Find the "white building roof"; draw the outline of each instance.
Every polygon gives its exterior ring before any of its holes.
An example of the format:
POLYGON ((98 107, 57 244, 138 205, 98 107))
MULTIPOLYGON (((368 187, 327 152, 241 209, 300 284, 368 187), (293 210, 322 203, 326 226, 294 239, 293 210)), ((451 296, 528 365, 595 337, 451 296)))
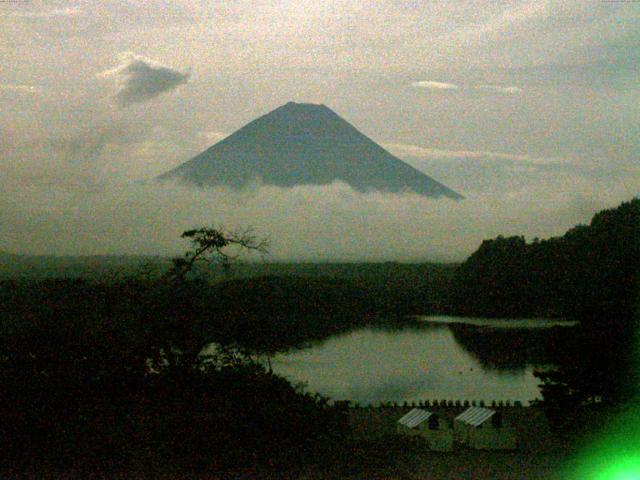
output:
POLYGON ((428 419, 432 414, 432 412, 420 409, 414 408, 400 419, 398 422, 399 423, 410 428, 414 428, 420 424, 428 419))
POLYGON ((454 419, 463 422, 473 426, 478 426, 484 422, 496 413, 495 411, 481 407, 470 407, 454 419))

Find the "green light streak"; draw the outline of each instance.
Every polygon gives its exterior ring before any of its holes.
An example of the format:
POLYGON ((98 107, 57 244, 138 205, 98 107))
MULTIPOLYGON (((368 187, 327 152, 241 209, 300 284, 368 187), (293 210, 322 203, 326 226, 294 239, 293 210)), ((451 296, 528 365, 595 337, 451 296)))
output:
POLYGON ((628 380, 634 387, 636 394, 634 398, 624 410, 619 412, 604 430, 600 432, 594 432, 594 436, 587 442, 587 446, 579 451, 579 456, 573 466, 566 465, 563 474, 558 478, 574 480, 640 480, 640 393, 638 389, 640 385, 640 304, 636 309, 635 349, 632 353, 634 369, 628 380))
POLYGON ((618 416, 606 430, 596 435, 589 443, 589 447, 581 451, 574 468, 567 468, 561 478, 580 480, 640 480, 640 409, 636 408, 618 416))
POLYGON ((605 467, 602 471, 597 473, 593 478, 595 480, 636 480, 640 479, 640 457, 636 457, 630 458, 623 458, 619 459, 613 458, 608 459, 611 463, 610 467, 605 467))

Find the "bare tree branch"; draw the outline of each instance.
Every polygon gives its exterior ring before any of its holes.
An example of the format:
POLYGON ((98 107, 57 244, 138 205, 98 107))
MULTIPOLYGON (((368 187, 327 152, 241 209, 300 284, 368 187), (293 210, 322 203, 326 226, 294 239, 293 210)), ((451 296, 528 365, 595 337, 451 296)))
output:
POLYGON ((261 239, 256 236, 252 227, 227 232, 221 227, 203 227, 197 229, 187 230, 180 236, 191 240, 192 250, 187 252, 183 257, 173 258, 173 266, 167 275, 173 279, 181 279, 194 268, 196 262, 203 262, 208 263, 215 262, 220 263, 227 269, 231 263, 239 254, 233 255, 226 250, 230 247, 236 247, 242 250, 259 253, 267 256, 269 243, 266 239, 261 239))

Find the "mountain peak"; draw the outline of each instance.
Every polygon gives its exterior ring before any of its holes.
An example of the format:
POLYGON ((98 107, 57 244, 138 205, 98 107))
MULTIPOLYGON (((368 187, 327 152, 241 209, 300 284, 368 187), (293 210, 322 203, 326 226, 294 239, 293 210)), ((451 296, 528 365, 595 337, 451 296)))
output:
POLYGON ((338 116, 329 108, 323 104, 303 103, 299 103, 291 101, 277 108, 266 115, 268 116, 279 112, 294 113, 301 113, 312 114, 329 113, 338 116))
POLYGON ((200 154, 171 171, 161 175, 159 179, 175 179, 200 186, 215 185, 226 185, 240 188, 257 180, 263 183, 286 187, 304 184, 322 185, 342 181, 361 191, 373 190, 394 192, 411 191, 427 196, 460 199, 460 195, 400 160, 378 145, 324 104, 298 103, 291 101, 256 119, 200 154))
POLYGON ((294 109, 292 108, 306 109, 304 108, 311 109, 316 109, 321 108, 329 110, 331 110, 323 104, 305 103, 301 103, 292 101, 289 101, 281 107, 278 108, 289 108, 294 109))

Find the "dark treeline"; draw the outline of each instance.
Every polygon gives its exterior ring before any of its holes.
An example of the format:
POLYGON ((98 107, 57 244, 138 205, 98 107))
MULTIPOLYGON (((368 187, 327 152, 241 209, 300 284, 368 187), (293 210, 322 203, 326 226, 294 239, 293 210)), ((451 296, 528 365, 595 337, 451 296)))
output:
POLYGON ((107 318, 115 333, 120 326, 130 339, 143 335, 148 337, 170 335, 173 342, 180 341, 182 350, 191 352, 202 347, 201 342, 216 342, 235 347, 248 354, 263 354, 281 351, 357 327, 384 322, 395 324, 403 313, 414 313, 406 304, 399 304, 401 298, 345 280, 322 277, 287 276, 283 277, 254 277, 212 283, 201 278, 187 278, 176 284, 131 277, 109 282, 89 281, 82 279, 5 280, 0 282, 3 322, 23 326, 31 319, 52 319, 51 328, 72 328, 72 318, 107 318), (198 341, 191 345, 188 340, 191 336, 198 341))
MULTIPOLYGON (((213 286, 211 302, 220 314, 214 319, 215 329, 228 341, 235 340, 255 352, 270 353, 304 345, 313 340, 322 339, 334 334, 369 325, 384 326, 396 326, 401 323, 409 323, 405 315, 421 311, 413 300, 417 297, 413 291, 395 290, 390 286, 380 285, 374 286, 367 283, 342 278, 299 276, 280 277, 258 277, 221 282, 213 286)), ((433 311, 436 307, 427 299, 421 299, 422 308, 433 311)))
POLYGON ((80 256, 63 256, 41 255, 11 254, 0 250, 0 279, 23 279, 38 280, 42 279, 81 278, 103 281, 107 278, 126 275, 131 276, 143 271, 157 273, 165 271, 171 264, 171 259, 159 256, 94 255, 80 256))
MULTIPOLYGON (((235 285, 241 285, 243 280, 252 281, 259 277, 270 277, 276 292, 276 282, 282 282, 286 289, 292 282, 296 283, 293 294, 302 297, 303 303, 313 304, 304 298, 305 281, 317 285, 319 280, 325 281, 328 290, 334 289, 332 285, 339 284, 344 292, 339 297, 349 294, 357 303, 366 295, 366 302, 378 311, 418 314, 444 311, 447 294, 447 286, 456 268, 455 264, 385 262, 381 263, 315 263, 251 262, 235 261, 232 269, 224 270, 218 265, 197 265, 191 278, 205 279, 210 283, 219 283, 235 281, 235 285)), ((0 280, 25 280, 36 281, 46 279, 84 279, 98 283, 126 278, 159 278, 171 265, 170 259, 161 257, 139 256, 91 256, 69 257, 14 255, 0 252, 0 280)))
MULTIPOLYGON (((260 277, 213 282, 194 271, 192 259, 203 249, 200 243, 186 257, 177 260, 173 269, 161 275, 115 275, 90 280, 22 278, 0 282, 0 443, 0 470, 4 479, 27 472, 35 476, 73 474, 80 478, 124 472, 150 476, 206 473, 255 475, 267 471, 292 472, 299 468, 331 469, 334 475, 359 469, 341 454, 345 449, 363 457, 380 446, 372 444, 365 448, 353 441, 343 407, 330 405, 327 398, 303 392, 255 361, 259 357, 370 322, 379 313, 392 311, 398 305, 356 281, 345 282, 327 277, 260 277), (203 355, 203 348, 216 344, 210 355, 203 355)), ((384 464, 397 460, 381 454, 384 464)))
POLYGON ((632 310, 637 292, 638 270, 640 263, 640 199, 635 199, 616 208, 596 213, 589 226, 579 225, 560 237, 526 243, 524 237, 499 237, 484 242, 456 271, 450 287, 449 309, 457 314, 493 317, 521 317, 544 316, 573 318, 583 320, 619 313, 624 314, 632 310))
POLYGON ((402 315, 443 311, 446 298, 446 288, 454 269, 454 265, 385 263, 377 264, 319 264, 237 263, 228 271, 217 265, 195 265, 180 287, 169 287, 158 281, 169 265, 156 261, 146 264, 140 259, 132 259, 118 263, 114 257, 99 269, 100 276, 77 277, 87 266, 88 258, 73 264, 67 257, 59 266, 63 278, 50 278, 56 259, 48 259, 44 268, 35 257, 24 257, 20 267, 4 266, 5 272, 15 272, 15 280, 4 280, 5 290, 13 290, 17 302, 27 304, 64 304, 76 295, 74 289, 91 287, 97 297, 108 297, 111 308, 129 312, 130 316, 160 316, 185 319, 198 319, 199 328, 216 333, 216 338, 236 343, 257 353, 266 353, 283 350, 367 324, 395 323, 402 315), (140 311, 141 301, 128 299, 132 292, 146 296, 145 309, 140 311), (33 292, 40 289, 46 293, 32 298, 33 292))
MULTIPOLYGON (((504 317, 559 316, 580 321, 580 326, 563 343, 557 354, 558 370, 538 374, 543 382, 542 389, 546 404, 559 413, 568 411, 580 403, 591 402, 600 397, 606 402, 618 403, 638 394, 638 368, 632 361, 637 331, 636 311, 640 292, 640 199, 634 199, 617 207, 597 213, 588 226, 577 226, 561 237, 527 243, 523 237, 500 237, 484 241, 478 250, 458 268, 451 284, 449 306, 456 314, 504 317)), ((484 345, 475 345, 480 350, 484 345)))

